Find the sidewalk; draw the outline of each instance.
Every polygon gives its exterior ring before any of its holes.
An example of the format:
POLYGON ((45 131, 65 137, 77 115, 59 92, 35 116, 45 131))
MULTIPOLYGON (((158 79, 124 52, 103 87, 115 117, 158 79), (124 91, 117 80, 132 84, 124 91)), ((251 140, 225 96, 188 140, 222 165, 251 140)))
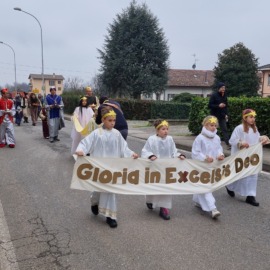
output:
MULTIPOLYGON (((173 138, 176 144, 177 148, 182 150, 191 151, 192 145, 194 140, 196 136, 193 136, 189 131, 187 125, 170 125, 169 129, 169 133, 173 138)), ((148 125, 148 121, 128 121, 129 131, 128 136, 136 138, 145 139, 145 140, 151 135, 155 133, 154 127, 148 125)), ((269 146, 263 148, 263 170, 269 172, 270 172, 270 150, 269 146)), ((225 156, 229 156, 231 151, 227 149, 226 143, 222 142, 223 147, 225 156)))
MULTIPOLYGON (((190 133, 186 124, 180 124, 176 125, 170 125, 169 133, 173 138, 176 144, 177 148, 182 150, 191 151, 192 145, 194 140, 196 136, 194 136, 190 133)), ((129 129, 128 136, 145 140, 147 140, 149 136, 155 134, 154 126, 149 125, 149 122, 147 121, 127 120, 129 129)), ((270 172, 270 150, 269 146, 263 148, 263 170, 269 172, 270 172)), ((230 150, 228 150, 224 142, 221 143, 223 147, 225 156, 230 156, 230 150)), ((70 120, 70 115, 65 115, 65 120, 70 120)))

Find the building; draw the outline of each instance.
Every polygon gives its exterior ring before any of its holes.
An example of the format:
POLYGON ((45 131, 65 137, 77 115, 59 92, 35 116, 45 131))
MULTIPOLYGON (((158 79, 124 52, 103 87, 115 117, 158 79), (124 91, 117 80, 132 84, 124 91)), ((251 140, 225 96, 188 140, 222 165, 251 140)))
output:
MULTIPOLYGON (((45 93, 46 95, 50 93, 49 89, 51 88, 49 87, 55 86, 57 95, 61 95, 63 92, 63 85, 64 77, 61 75, 57 75, 53 73, 52 75, 44 74, 44 79, 45 93)), ((40 74, 30 74, 28 78, 29 80, 30 91, 35 93, 38 94, 40 93, 43 94, 42 87, 42 75, 40 74)))
POLYGON ((212 70, 198 70, 172 69, 168 69, 168 82, 167 87, 164 92, 165 98, 164 100, 169 101, 175 96, 186 92, 197 96, 206 97, 211 95, 212 91, 212 86, 214 82, 214 74, 212 70))
POLYGON ((270 64, 266 65, 265 65, 258 68, 258 70, 261 74, 261 78, 260 91, 259 91, 261 96, 264 97, 270 97, 270 64))
POLYGON ((212 95, 212 86, 214 82, 214 74, 212 70, 200 70, 172 69, 168 69, 168 81, 167 86, 163 92, 162 92, 158 98, 154 93, 152 97, 147 97, 143 96, 142 99, 151 99, 158 100, 156 99, 168 101, 172 100, 174 96, 184 93, 189 93, 197 96, 206 97, 212 95))

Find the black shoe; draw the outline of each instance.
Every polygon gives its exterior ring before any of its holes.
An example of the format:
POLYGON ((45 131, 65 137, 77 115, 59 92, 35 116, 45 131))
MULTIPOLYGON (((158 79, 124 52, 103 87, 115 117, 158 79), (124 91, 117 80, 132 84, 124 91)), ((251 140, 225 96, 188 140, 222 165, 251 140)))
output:
POLYGON ((160 207, 160 211, 159 216, 165 220, 170 220, 169 210, 166 208, 160 207))
POLYGON ((235 195, 234 191, 229 190, 226 186, 226 188, 227 192, 230 197, 235 197, 235 195))
POLYGON ((98 205, 92 205, 91 208, 91 210, 94 215, 98 215, 99 213, 98 205))
POLYGON ((153 206, 152 203, 146 203, 146 204, 148 208, 148 209, 153 210, 153 206))
POLYGON ((112 219, 109 217, 106 218, 106 223, 112 228, 116 228, 117 226, 117 221, 114 219, 112 219))
POLYGON ((59 141, 61 140, 57 138, 59 137, 55 137, 54 139, 55 141, 59 141))
POLYGON ((259 206, 259 203, 257 202, 255 197, 253 196, 247 196, 246 201, 246 203, 250 204, 257 207, 259 206))

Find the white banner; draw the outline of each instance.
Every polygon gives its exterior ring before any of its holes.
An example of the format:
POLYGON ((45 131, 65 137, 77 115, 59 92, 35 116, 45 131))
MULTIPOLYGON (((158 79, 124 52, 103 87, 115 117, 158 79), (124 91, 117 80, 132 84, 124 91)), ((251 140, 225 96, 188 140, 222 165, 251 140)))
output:
POLYGON ((119 194, 142 195, 173 194, 196 194, 211 192, 225 186, 241 178, 258 173, 262 170, 262 145, 259 143, 249 148, 242 150, 226 158, 222 161, 216 161, 209 163, 189 159, 181 160, 177 158, 173 159, 157 159, 151 162, 149 159, 115 158, 102 158, 78 157, 74 167, 71 188, 74 189, 114 193, 119 194))

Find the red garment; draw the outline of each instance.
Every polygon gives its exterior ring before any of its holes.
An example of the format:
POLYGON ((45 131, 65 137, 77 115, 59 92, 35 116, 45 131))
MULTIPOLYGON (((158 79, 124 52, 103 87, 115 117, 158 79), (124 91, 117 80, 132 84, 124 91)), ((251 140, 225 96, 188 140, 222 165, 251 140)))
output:
MULTIPOLYGON (((11 110, 13 106, 13 101, 9 99, 0 98, 0 110, 11 110)), ((4 115, 0 116, 0 123, 1 125, 5 117, 5 113, 4 115)), ((10 121, 13 123, 13 116, 9 114, 8 116, 10 121)))

